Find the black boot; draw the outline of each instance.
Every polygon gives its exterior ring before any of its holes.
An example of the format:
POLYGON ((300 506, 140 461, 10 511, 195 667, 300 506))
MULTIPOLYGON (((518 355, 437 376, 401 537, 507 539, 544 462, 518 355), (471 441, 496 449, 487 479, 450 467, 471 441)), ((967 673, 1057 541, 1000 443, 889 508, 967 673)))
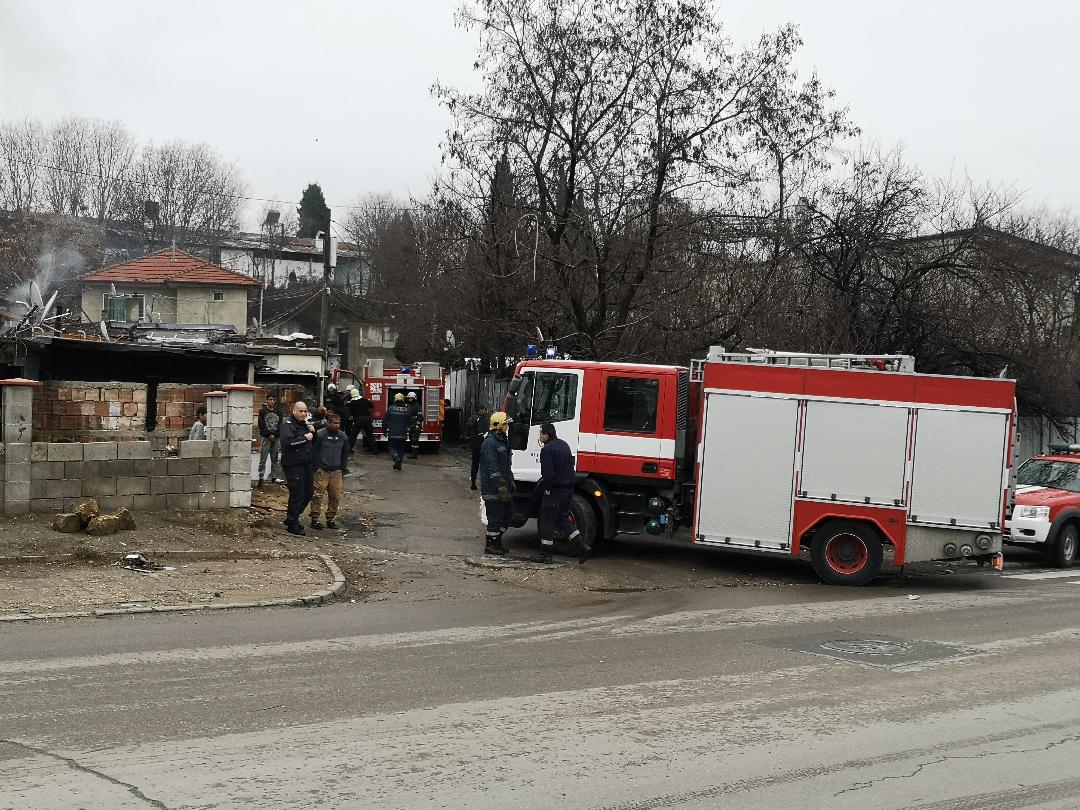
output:
POLYGON ((503 546, 501 540, 501 536, 494 536, 488 535, 486 538, 484 553, 497 556, 506 556, 506 550, 503 546))

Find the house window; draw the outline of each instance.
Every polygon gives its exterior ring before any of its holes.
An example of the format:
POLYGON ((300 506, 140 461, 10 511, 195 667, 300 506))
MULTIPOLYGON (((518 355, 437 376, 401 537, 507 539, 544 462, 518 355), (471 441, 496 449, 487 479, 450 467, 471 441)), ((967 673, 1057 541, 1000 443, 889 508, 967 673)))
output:
POLYGON ((213 291, 213 301, 219 302, 224 300, 224 291, 213 291))
POLYGON ((132 294, 121 294, 113 295, 106 292, 103 296, 103 319, 109 321, 133 323, 142 320, 144 315, 144 296, 132 294))
POLYGON ((624 377, 611 376, 607 380, 604 417, 604 427, 606 431, 655 434, 659 386, 659 380, 654 378, 624 377))

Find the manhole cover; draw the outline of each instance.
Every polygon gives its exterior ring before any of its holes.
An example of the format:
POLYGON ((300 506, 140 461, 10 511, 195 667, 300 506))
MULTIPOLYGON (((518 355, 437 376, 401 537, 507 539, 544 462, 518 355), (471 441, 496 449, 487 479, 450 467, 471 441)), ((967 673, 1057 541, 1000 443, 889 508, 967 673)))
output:
POLYGON ((929 641, 909 640, 877 636, 837 635, 833 634, 769 640, 756 642, 760 645, 813 655, 822 656, 878 668, 892 668, 965 656, 970 652, 961 646, 929 641))
POLYGON ((912 643, 878 638, 870 639, 839 639, 825 642, 820 645, 826 652, 833 652, 846 656, 894 656, 910 653, 913 648, 912 643))

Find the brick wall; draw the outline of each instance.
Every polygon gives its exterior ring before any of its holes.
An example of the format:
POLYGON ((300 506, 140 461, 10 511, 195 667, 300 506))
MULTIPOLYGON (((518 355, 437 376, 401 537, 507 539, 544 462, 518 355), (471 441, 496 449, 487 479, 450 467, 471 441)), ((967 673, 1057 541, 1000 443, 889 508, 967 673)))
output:
POLYGON ((131 383, 85 383, 61 381, 51 381, 34 390, 33 405, 33 427, 35 440, 48 442, 110 440, 115 441, 132 441, 145 438, 146 422, 147 385, 131 383))

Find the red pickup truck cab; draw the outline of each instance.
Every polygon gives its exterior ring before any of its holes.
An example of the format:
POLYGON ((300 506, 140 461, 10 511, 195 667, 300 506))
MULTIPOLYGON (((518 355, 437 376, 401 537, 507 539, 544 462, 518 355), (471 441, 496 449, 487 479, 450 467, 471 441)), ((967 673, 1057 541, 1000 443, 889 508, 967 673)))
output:
POLYGON ((1004 540, 1006 544, 1043 549, 1049 562, 1057 567, 1068 568, 1076 561, 1080 539, 1080 445, 1051 445, 1048 452, 1030 459, 1018 469, 1014 505, 1006 523, 1004 540))

